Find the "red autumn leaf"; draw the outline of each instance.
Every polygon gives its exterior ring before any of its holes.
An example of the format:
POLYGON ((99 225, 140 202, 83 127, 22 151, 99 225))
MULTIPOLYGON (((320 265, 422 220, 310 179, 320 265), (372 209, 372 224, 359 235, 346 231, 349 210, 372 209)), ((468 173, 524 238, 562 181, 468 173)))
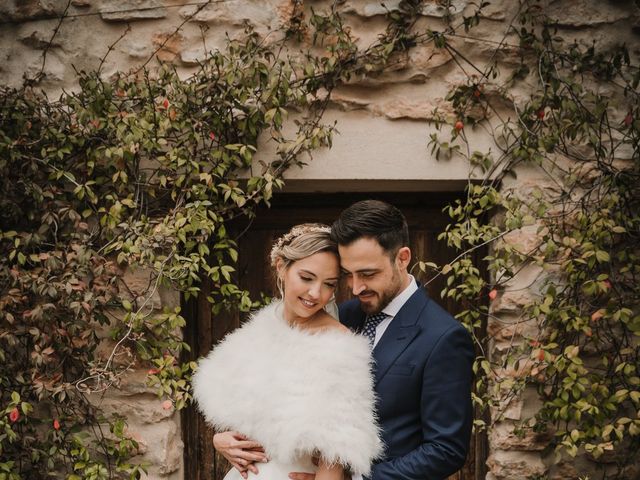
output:
POLYGON ((12 423, 14 423, 18 421, 20 417, 20 413, 16 406, 14 407, 9 414, 9 418, 12 423))
POLYGON ((149 369, 147 373, 149 374, 147 375, 155 375, 159 373, 159 370, 154 368, 153 369, 149 369))
POLYGON ((215 138, 215 134, 214 132, 210 132, 209 135, 209 137, 212 141, 215 140, 216 136, 215 138))
POLYGON ((540 361, 544 361, 545 357, 545 353, 544 350, 540 349, 539 349, 537 353, 537 359, 540 361))
POLYGON ((165 98, 163 102, 163 104, 162 104, 165 109, 168 109, 169 105, 169 100, 165 98))
POLYGON ((633 121, 633 117, 631 113, 631 112, 625 116, 624 121, 625 126, 629 126, 631 125, 633 121))

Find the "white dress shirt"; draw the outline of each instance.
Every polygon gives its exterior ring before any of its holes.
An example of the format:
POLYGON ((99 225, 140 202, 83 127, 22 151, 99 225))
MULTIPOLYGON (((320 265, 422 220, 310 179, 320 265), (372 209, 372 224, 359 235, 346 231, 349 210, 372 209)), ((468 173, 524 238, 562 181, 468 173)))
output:
MULTIPOLYGON (((397 314, 398 312, 410 297, 418 290, 418 286, 413 276, 409 273, 410 280, 409 285, 388 304, 388 305, 381 311, 389 316, 379 323, 376 328, 376 333, 372 349, 376 346, 386 330, 397 314)), ((361 474, 352 475, 352 480, 364 480, 361 474)))
POLYGON ((413 276, 409 273, 410 280, 409 285, 390 302, 390 303, 381 311, 389 316, 379 323, 376 328, 376 333, 372 349, 378 342, 398 312, 410 297, 418 290, 418 286, 413 276))

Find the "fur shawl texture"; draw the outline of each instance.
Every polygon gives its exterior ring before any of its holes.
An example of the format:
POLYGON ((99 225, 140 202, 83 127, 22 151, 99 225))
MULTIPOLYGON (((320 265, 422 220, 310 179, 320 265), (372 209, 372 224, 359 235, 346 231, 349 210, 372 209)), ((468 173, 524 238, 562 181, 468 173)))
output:
POLYGON ((375 400, 371 370, 371 354, 367 339, 358 335, 335 330, 311 333, 289 326, 280 313, 281 307, 279 302, 261 309, 241 327, 230 334, 201 361, 193 377, 193 391, 199 407, 208 422, 218 431, 235 430, 262 444, 270 459, 288 463, 307 455, 319 452, 326 461, 347 466, 355 473, 368 474, 373 460, 382 454, 382 445, 374 412, 375 400))

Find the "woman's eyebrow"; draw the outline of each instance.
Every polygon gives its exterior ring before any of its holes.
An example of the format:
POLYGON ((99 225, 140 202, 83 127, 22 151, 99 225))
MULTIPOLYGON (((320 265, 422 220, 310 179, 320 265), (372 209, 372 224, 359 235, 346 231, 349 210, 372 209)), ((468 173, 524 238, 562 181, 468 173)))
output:
MULTIPOLYGON (((311 271, 304 269, 300 269, 299 272, 304 273, 305 273, 316 278, 317 278, 317 275, 311 271)), ((324 280, 337 280, 340 278, 337 276, 335 277, 330 277, 324 280)))

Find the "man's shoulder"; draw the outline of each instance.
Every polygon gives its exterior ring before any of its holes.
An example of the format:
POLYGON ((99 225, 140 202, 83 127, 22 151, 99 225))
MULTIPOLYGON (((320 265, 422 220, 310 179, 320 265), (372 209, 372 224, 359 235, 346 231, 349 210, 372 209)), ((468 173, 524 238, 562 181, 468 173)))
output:
POLYGON ((340 322, 352 329, 355 329, 361 321, 365 315, 360 307, 360 303, 358 299, 352 299, 339 304, 339 316, 340 322))
POLYGON ((427 329, 432 334, 439 330, 444 332, 453 329, 464 328, 457 319, 437 302, 428 296, 422 288, 414 294, 416 302, 415 305, 419 308, 418 317, 418 322, 427 327, 427 329))

